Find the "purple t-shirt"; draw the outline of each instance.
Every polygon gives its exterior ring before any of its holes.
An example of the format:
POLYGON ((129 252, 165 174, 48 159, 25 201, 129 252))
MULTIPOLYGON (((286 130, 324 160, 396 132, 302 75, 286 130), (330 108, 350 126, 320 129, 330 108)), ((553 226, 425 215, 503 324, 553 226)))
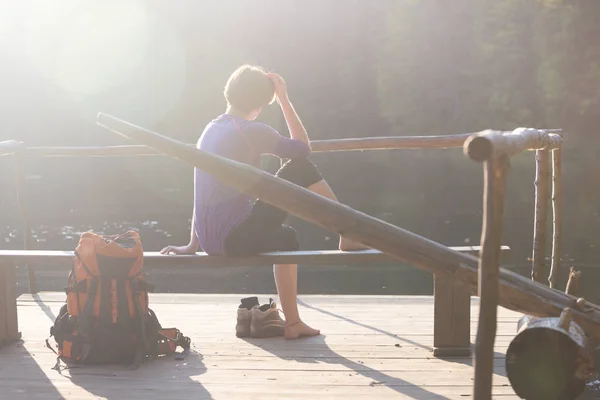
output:
MULTIPOLYGON (((265 124, 226 114, 223 114, 207 125, 197 143, 198 149, 260 168, 261 154, 270 154, 290 159, 307 157, 310 153, 310 147, 304 142, 284 137, 271 127, 265 124)), ((197 168, 194 169, 194 179, 195 229, 201 248, 207 253, 213 255, 224 255, 224 240, 231 231, 235 227, 247 217, 252 208, 254 198, 222 182, 197 168)))

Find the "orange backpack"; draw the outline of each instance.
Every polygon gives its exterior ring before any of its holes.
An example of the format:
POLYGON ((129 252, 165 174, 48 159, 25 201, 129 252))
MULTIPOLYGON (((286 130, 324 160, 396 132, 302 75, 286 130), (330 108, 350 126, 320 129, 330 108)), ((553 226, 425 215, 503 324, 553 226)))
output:
MULTIPOLYGON (((57 369, 60 361, 88 364, 133 363, 139 365, 145 357, 175 353, 176 347, 181 346, 185 351, 177 356, 184 357, 189 351, 191 341, 175 328, 163 329, 148 304, 148 295, 151 285, 146 282, 143 269, 143 247, 138 233, 133 230, 119 235, 104 236, 89 232, 83 233, 76 249, 73 267, 68 276, 68 284, 66 289, 67 299, 50 331, 51 336, 54 336, 58 346, 57 369)), ((46 345, 54 351, 47 340, 46 345)))

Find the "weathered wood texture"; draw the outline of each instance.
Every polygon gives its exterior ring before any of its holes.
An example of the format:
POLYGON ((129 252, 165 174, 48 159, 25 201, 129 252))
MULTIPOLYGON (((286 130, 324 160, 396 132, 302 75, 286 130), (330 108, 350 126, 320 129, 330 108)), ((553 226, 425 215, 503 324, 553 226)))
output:
POLYGON ((470 326, 470 311, 471 295, 466 287, 459 282, 443 276, 434 275, 434 324, 433 355, 437 357, 469 357, 471 353, 470 326))
POLYGON ((516 393, 526 399, 575 399, 579 397, 585 388, 585 382, 592 377, 593 367, 592 351, 583 330, 572 320, 572 310, 567 308, 561 314, 559 318, 537 318, 525 317, 520 320, 517 335, 508 347, 506 362, 507 375, 516 393))
MULTIPOLYGON (((37 296, 24 295, 19 298, 19 311, 22 318, 23 343, 0 350, 0 388, 8 400, 53 399, 80 400, 94 398, 143 400, 153 399, 246 400, 314 399, 335 400, 381 399, 458 400, 471 397, 473 381, 472 361, 469 357, 446 360, 431 358, 433 299, 429 296, 300 296, 299 308, 304 320, 322 330, 323 336, 295 341, 286 341, 280 338, 243 340, 235 337, 236 308, 242 295, 150 294, 150 304, 163 326, 176 326, 192 339, 192 354, 184 361, 161 359, 132 372, 122 367, 90 367, 67 369, 61 373, 51 370, 57 358, 44 344, 52 316, 57 314, 65 299, 65 293, 41 293, 37 296)), ((494 399, 517 399, 505 375, 503 354, 515 333, 516 313, 501 308, 494 366, 494 399)), ((478 314, 477 298, 472 300, 472 315, 478 314)), ((259 295, 260 302, 266 301, 270 294, 259 295)), ((478 322, 475 317, 470 325, 474 328, 478 322)))
POLYGON ((552 150, 552 193, 553 227, 552 252, 550 273, 548 278, 550 287, 557 288, 558 278, 560 272, 562 252, 562 239, 563 217, 563 199, 562 174, 562 150, 560 148, 552 150))
MULTIPOLYGON (((21 219, 24 237, 23 248, 27 250, 31 249, 32 241, 32 235, 30 223, 30 218, 27 202, 26 168, 26 154, 23 149, 19 149, 19 151, 15 154, 17 198, 19 211, 21 219)), ((28 275, 29 293, 37 293, 37 289, 35 273, 33 266, 27 266, 28 275)))
MULTIPOLYGON (((168 266, 213 267, 260 266, 274 264, 302 264, 325 265, 362 264, 368 265, 375 263, 397 263, 397 258, 377 250, 370 249, 366 250, 347 252, 336 250, 291 251, 264 253, 258 255, 246 257, 234 257, 212 256, 202 253, 197 253, 193 255, 164 255, 157 252, 144 252, 144 266, 151 268, 162 268, 168 266)), ((73 251, 24 250, 0 250, 0 261, 16 265, 30 264, 40 268, 57 265, 62 265, 68 267, 72 266, 73 251)), ((457 252, 478 255, 480 246, 459 246, 450 248, 457 252)), ((505 255, 509 254, 510 250, 509 246, 502 246, 502 250, 505 255)))
POLYGON ((544 278, 546 270, 546 257, 548 221, 548 209, 550 197, 550 154, 548 150, 536 150, 535 204, 534 223, 534 229, 531 278, 537 282, 544 282, 544 278))
POLYGON ((571 266, 568 280, 566 286, 565 292, 570 295, 577 296, 579 292, 579 284, 581 276, 581 272, 574 269, 576 268, 572 267, 571 266))
MULTIPOLYGON (((477 290, 477 257, 454 251, 440 244, 325 198, 258 169, 189 147, 185 144, 105 114, 99 113, 98 123, 109 130, 159 150, 211 174, 225 183, 319 226, 391 255, 403 261, 435 274, 462 281, 474 295, 477 290)), ((516 273, 501 268, 500 273, 500 306, 538 316, 556 316, 565 308, 576 305, 576 298, 525 278, 516 273)), ((592 336, 600 339, 600 309, 594 308, 586 311, 577 310, 574 314, 575 320, 592 336)))
POLYGON ((14 270, 13 266, 0 261, 0 346, 10 343, 20 338, 20 334, 18 328, 18 324, 16 298, 14 270))
MULTIPOLYGON (((375 263, 397 262, 397 260, 384 253, 371 249, 353 252, 345 252, 332 250, 320 251, 306 251, 266 253, 250 257, 239 258, 211 256, 201 253, 194 255, 163 255, 157 252, 144 252, 144 264, 147 269, 178 266, 201 267, 245 266, 277 264, 293 264, 342 265, 356 264, 371 265, 375 263)), ((434 357, 449 357, 468 356, 470 352, 470 306, 470 292, 459 283, 446 277, 436 277, 434 283, 435 298, 434 349, 434 357)), ((43 267, 60 265, 71 269, 74 255, 72 251, 20 251, 0 250, 0 261, 15 265, 25 265, 43 267)), ((478 255, 479 246, 462 246, 452 248, 458 251, 478 255)), ((509 250, 508 246, 502 246, 503 253, 507 254, 509 250)))
MULTIPOLYGON (((312 152, 358 151, 369 150, 414 149, 435 149, 458 148, 462 147, 465 140, 472 135, 470 132, 465 134, 432 136, 406 136, 357 138, 322 140, 311 141, 312 152)), ((98 146, 78 147, 74 146, 64 147, 27 147, 27 152, 32 156, 59 157, 92 157, 115 156, 164 156, 164 154, 150 147, 142 145, 121 145, 119 146, 98 146)), ((0 142, 0 155, 13 154, 19 146, 19 142, 9 141, 11 142, 0 142)), ((195 144, 187 144, 194 149, 195 144)))
POLYGON ((475 346, 474 364, 475 368, 474 381, 474 399, 481 400, 491 400, 492 390, 494 348, 497 326, 497 311, 499 300, 499 269, 503 228, 503 217, 505 198, 506 175, 508 166, 507 156, 500 156, 484 163, 483 222, 481 240, 481 255, 479 259, 478 276, 478 289, 480 300, 479 321, 475 346))
POLYGON ((526 150, 550 149, 559 148, 562 144, 562 137, 556 133, 550 133, 558 130, 542 130, 527 128, 519 128, 511 132, 506 132, 490 130, 486 130, 475 134, 468 138, 464 144, 464 150, 465 154, 475 161, 482 162, 501 155, 512 156, 526 150))

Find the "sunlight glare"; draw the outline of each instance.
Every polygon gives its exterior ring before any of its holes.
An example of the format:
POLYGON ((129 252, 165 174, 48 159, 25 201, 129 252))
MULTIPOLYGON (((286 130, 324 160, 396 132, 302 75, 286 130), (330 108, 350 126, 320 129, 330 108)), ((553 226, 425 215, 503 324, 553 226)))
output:
POLYGON ((176 33, 160 16, 148 13, 143 1, 134 0, 88 1, 66 0, 61 2, 62 7, 58 7, 52 2, 37 2, 36 6, 27 11, 26 46, 29 59, 44 76, 69 95, 85 114, 94 115, 101 109, 115 113, 143 124, 155 123, 179 104, 185 80, 185 52, 176 33))
POLYGON ((29 53, 38 68, 48 77, 55 80, 62 88, 74 94, 91 94, 100 92, 122 83, 136 71, 148 44, 149 28, 148 16, 144 7, 140 2, 135 0, 98 2, 80 2, 72 0, 62 3, 66 7, 57 7, 51 2, 41 2, 31 9, 28 29, 29 53))

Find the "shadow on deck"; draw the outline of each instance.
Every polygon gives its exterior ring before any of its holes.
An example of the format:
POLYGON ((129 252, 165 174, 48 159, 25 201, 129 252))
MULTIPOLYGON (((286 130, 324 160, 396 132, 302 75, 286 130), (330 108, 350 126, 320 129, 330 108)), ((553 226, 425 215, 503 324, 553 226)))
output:
MULTIPOLYGON (((53 319, 64 301, 64 293, 47 292, 38 296, 22 295, 18 301, 23 342, 0 350, 0 398, 22 399, 86 399, 92 397, 115 399, 276 399, 289 398, 332 399, 343 398, 347 400, 368 398, 389 399, 407 398, 418 399, 463 399, 471 397, 473 372, 470 359, 436 359, 431 356, 433 337, 433 298, 428 296, 302 296, 300 303, 303 318, 322 331, 322 336, 295 341, 279 339, 237 339, 234 334, 236 310, 240 295, 192 295, 156 294, 151 296, 151 305, 164 326, 176 326, 193 339, 193 353, 184 361, 165 358, 148 363, 134 371, 119 367, 77 367, 58 372, 51 369, 57 359, 44 343, 53 319)), ((515 332, 518 314, 499 308, 494 381, 494 397, 517 398, 504 375, 504 353, 515 332)), ((473 300, 472 333, 476 327, 477 301, 473 300)), ((260 296, 261 302, 267 300, 267 296, 260 296)))

